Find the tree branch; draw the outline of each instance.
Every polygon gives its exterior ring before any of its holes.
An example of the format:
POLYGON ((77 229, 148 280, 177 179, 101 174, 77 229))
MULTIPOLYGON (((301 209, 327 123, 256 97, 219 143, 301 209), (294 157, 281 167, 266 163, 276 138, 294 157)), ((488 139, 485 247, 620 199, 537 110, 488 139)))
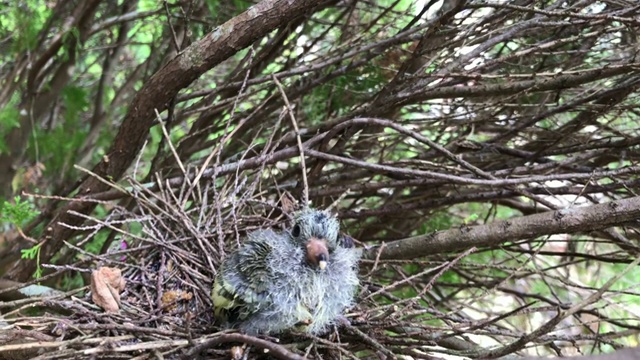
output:
MULTIPOLYGON (((384 248, 380 250, 380 259, 410 259, 440 253, 463 250, 471 247, 490 246, 513 241, 547 235, 574 232, 586 232, 598 230, 636 220, 640 215, 640 196, 591 206, 570 208, 536 214, 507 220, 495 221, 489 224, 476 226, 465 226, 390 242, 385 244, 384 248)), ((379 245, 367 250, 364 256, 368 259, 376 259, 379 245)))

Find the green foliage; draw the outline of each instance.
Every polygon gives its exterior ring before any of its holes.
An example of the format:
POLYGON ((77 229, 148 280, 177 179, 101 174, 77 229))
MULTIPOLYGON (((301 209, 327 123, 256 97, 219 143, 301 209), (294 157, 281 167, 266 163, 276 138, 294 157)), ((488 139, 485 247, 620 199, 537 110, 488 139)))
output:
MULTIPOLYGON (((130 47, 129 49, 136 58, 143 59, 148 57, 151 53, 151 48, 148 44, 153 44, 158 41, 158 39, 162 37, 163 29, 166 29, 166 20, 156 17, 152 17, 143 22, 134 22, 127 35, 135 45, 130 47)), ((139 8, 141 11, 157 9, 157 1, 152 1, 144 0, 140 2, 139 8)), ((116 82, 122 81, 126 81, 126 73, 116 74, 116 82)))
POLYGON ((64 105, 63 121, 59 122, 54 128, 47 131, 37 131, 35 138, 30 139, 34 143, 29 147, 30 153, 34 160, 38 160, 47 163, 46 174, 65 177, 68 175, 76 156, 80 156, 78 149, 82 146, 87 134, 87 130, 82 126, 81 115, 85 113, 89 104, 87 91, 77 86, 66 86, 62 92, 62 98, 64 105), (36 145, 39 150, 40 155, 43 159, 36 159, 36 145))
POLYGON ((87 94, 86 90, 76 86, 67 86, 62 91, 62 95, 63 100, 66 110, 65 114, 65 118, 69 123, 69 125, 76 125, 79 118, 79 114, 87 109, 89 103, 87 98, 87 94))
POLYGON ((10 106, 8 106, 1 110, 0 111, 0 123, 5 131, 19 126, 19 122, 18 118, 19 116, 19 112, 17 108, 10 106))
POLYGON ((473 223, 479 218, 479 215, 475 213, 472 213, 463 220, 464 224, 468 224, 473 223))
POLYGON ((219 11, 220 5, 218 0, 205 0, 205 3, 211 15, 215 18, 219 11))
MULTIPOLYGON (((13 203, 6 201, 3 204, 0 213, 0 222, 8 222, 20 228, 28 221, 40 213, 34 206, 30 201, 22 201, 20 197, 16 196, 13 203)), ((24 259, 37 260, 37 266, 36 271, 33 276, 37 278, 41 277, 43 272, 42 268, 40 266, 40 256, 41 244, 37 244, 30 248, 21 250, 21 258, 24 259)))
POLYGON ((443 283, 452 284, 459 284, 463 282, 463 280, 458 273, 459 272, 453 271, 445 271, 438 279, 438 281, 443 283))
POLYGON ((93 254, 100 254, 101 251, 104 244, 108 237, 108 232, 102 231, 97 234, 93 237, 91 241, 87 242, 84 248, 87 252, 89 252, 93 254))
POLYGON ((38 143, 43 159, 47 164, 46 175, 59 174, 65 176, 70 167, 66 166, 74 155, 78 155, 77 150, 86 136, 86 132, 77 130, 73 132, 66 126, 58 126, 53 131, 40 135, 38 143))
POLYGON ((80 41, 80 35, 78 27, 73 27, 71 30, 63 35, 64 42, 68 44, 64 48, 65 52, 62 55, 62 59, 68 62, 69 58, 77 56, 82 48, 82 44, 80 41), (68 52, 71 49, 74 53, 73 54, 68 52), (73 42, 77 46, 71 46, 73 42))
POLYGON ((8 38, 12 39, 10 51, 15 53, 27 50, 34 50, 37 44, 38 36, 51 12, 46 4, 41 1, 11 1, 2 6, 8 6, 9 16, 4 16, 0 17, 0 36, 4 39, 8 38))
POLYGON ((242 12, 249 8, 252 4, 253 6, 253 2, 242 0, 233 0, 232 2, 234 5, 238 12, 242 12))
POLYGON ((21 250, 21 258, 23 259, 36 260, 36 270, 33 275, 34 278, 39 278, 43 275, 43 270, 40 265, 40 256, 41 244, 37 244, 30 248, 21 250))
POLYGON ((358 71, 353 71, 337 77, 324 85, 316 88, 307 96, 303 97, 303 108, 310 120, 326 118, 326 114, 332 114, 341 115, 347 113, 352 107, 377 91, 385 81, 381 73, 382 69, 373 65, 369 65, 358 71))
POLYGON ((28 201, 22 201, 20 196, 16 196, 13 203, 6 201, 5 200, 0 211, 0 222, 8 222, 20 228, 22 228, 26 222, 30 220, 40 213, 35 208, 34 204, 28 201))
POLYGON ((8 147, 4 140, 6 135, 14 128, 19 127, 19 111, 17 107, 17 98, 15 95, 11 100, 8 105, 1 109, 0 110, 0 154, 8 152, 8 147))
POLYGON ((415 288, 411 287, 402 287, 398 290, 396 290, 391 293, 399 298, 404 299, 412 298, 417 297, 418 293, 415 288))

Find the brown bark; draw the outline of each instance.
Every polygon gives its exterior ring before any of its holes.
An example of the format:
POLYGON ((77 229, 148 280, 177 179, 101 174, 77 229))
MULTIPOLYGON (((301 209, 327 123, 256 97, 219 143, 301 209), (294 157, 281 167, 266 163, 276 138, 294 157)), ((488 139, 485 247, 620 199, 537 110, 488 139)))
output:
POLYGON ((634 197, 585 207, 569 208, 499 221, 495 221, 486 225, 466 226, 395 241, 368 250, 365 254, 365 258, 374 259, 379 255, 380 259, 411 259, 428 255, 462 250, 477 246, 494 246, 504 243, 546 235, 576 232, 587 232, 603 229, 635 220, 640 216, 640 197, 634 197))

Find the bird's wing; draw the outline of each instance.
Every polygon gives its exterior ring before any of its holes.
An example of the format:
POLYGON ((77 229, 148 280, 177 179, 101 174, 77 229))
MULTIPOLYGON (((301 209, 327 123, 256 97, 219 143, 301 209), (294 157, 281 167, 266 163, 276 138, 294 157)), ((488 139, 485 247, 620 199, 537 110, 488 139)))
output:
POLYGON ((270 231, 251 234, 244 244, 225 261, 220 272, 216 278, 212 292, 212 297, 214 308, 214 312, 217 318, 232 322, 244 319, 267 304, 267 299, 270 277, 269 259, 273 250, 269 240, 273 237, 281 235, 270 231))

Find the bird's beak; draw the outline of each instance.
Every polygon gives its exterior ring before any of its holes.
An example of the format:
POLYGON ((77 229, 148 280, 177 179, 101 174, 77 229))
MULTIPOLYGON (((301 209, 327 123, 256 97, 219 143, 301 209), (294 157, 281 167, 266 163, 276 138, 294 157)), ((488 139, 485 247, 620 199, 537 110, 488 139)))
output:
POLYGON ((329 254, 326 240, 313 237, 308 240, 306 247, 306 251, 307 261, 312 265, 317 266, 321 270, 325 270, 328 264, 329 254))
POLYGON ((318 266, 321 270, 325 270, 326 266, 327 266, 327 262, 323 260, 321 260, 320 262, 319 260, 318 266))

